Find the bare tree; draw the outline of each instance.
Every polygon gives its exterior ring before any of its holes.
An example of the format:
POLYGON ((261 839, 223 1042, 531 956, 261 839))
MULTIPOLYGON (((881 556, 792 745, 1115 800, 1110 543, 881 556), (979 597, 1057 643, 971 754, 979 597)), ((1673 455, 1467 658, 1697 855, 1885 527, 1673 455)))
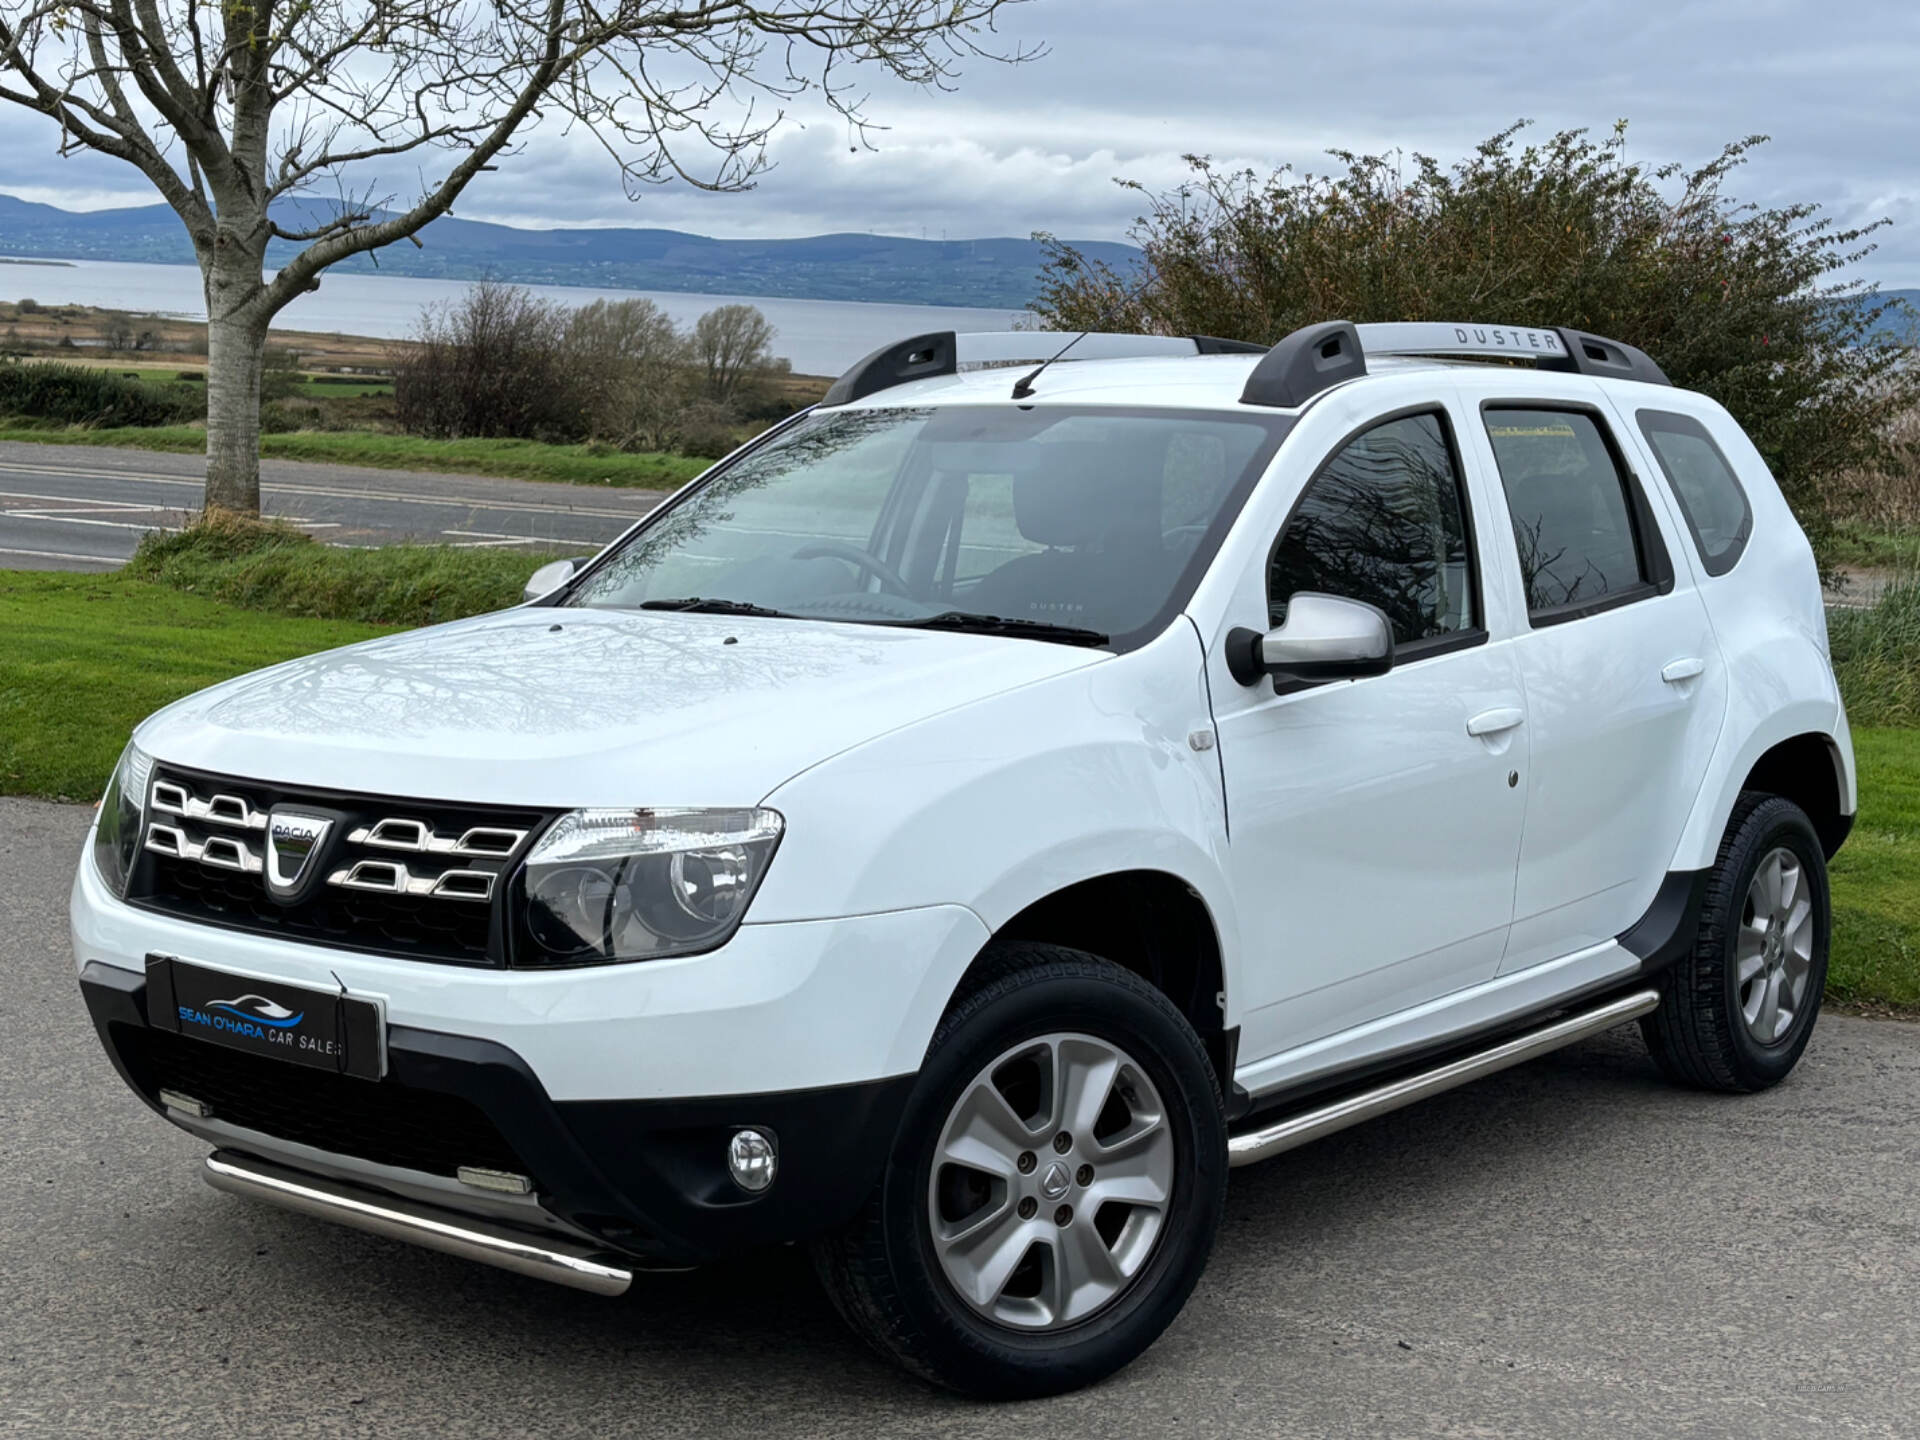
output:
POLYGON ((202 270, 208 315, 207 504, 249 512, 258 510, 259 385, 265 336, 272 317, 338 261, 417 235, 545 114, 594 134, 620 168, 627 187, 679 178, 709 189, 743 189, 765 165, 765 145, 788 99, 812 90, 863 134, 863 96, 852 87, 858 69, 943 88, 963 57, 1025 58, 984 48, 996 13, 1016 0, 379 0, 0 0, 0 98, 54 119, 64 152, 89 148, 135 165, 183 220, 202 270), (440 175, 426 175, 404 209, 377 195, 380 167, 412 169, 437 150, 450 162, 440 175), (274 201, 324 185, 337 196, 327 211, 285 229, 275 220, 274 201), (303 246, 268 281, 263 267, 273 237, 303 246))
POLYGON ((695 360, 703 373, 708 397, 723 405, 732 403, 744 385, 772 366, 771 346, 776 331, 756 307, 732 303, 707 312, 696 323, 692 341, 695 360))
POLYGON ((688 341, 669 316, 650 300, 633 299, 622 301, 598 301, 574 311, 567 320, 564 343, 571 379, 579 391, 587 427, 593 438, 625 444, 631 441, 657 442, 688 403, 688 341))

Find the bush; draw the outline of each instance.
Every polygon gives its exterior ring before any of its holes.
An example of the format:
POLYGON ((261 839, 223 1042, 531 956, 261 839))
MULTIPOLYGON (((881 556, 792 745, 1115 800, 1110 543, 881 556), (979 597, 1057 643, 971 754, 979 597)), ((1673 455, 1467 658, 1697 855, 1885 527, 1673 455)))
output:
POLYGON ((1890 586, 1875 607, 1859 609, 1834 609, 1829 612, 1830 653, 1852 725, 1859 727, 1920 727, 1920 579, 1909 579, 1890 586))
POLYGON ((482 281, 459 300, 423 312, 415 345, 394 354, 394 403, 398 422, 409 432, 433 438, 522 438, 563 442, 582 439, 587 431, 583 399, 564 350, 566 311, 536 298, 523 288, 482 281))
POLYGON ((1882 534, 1920 533, 1920 408, 1895 416, 1885 428, 1887 451, 1883 463, 1869 468, 1847 470, 1836 477, 1831 499, 1837 521, 1882 534))
POLYGON ((177 383, 150 384, 86 366, 45 362, 0 361, 0 414, 60 424, 99 427, 152 427, 184 423, 205 418, 205 391, 177 383))
POLYGON ((1735 202, 1722 186, 1762 136, 1736 142, 1697 172, 1627 162, 1624 126, 1600 142, 1574 130, 1520 149, 1516 126, 1491 138, 1451 169, 1429 157, 1334 155, 1344 170, 1329 176, 1219 171, 1195 157, 1192 183, 1148 199, 1133 234, 1147 252, 1145 285, 1054 243, 1035 308, 1053 329, 1143 330, 1274 342, 1300 325, 1325 320, 1484 320, 1524 326, 1568 325, 1645 347, 1676 384, 1700 390, 1726 405, 1759 447, 1824 557, 1830 529, 1832 480, 1846 471, 1878 473, 1892 463, 1889 421, 1920 400, 1920 372, 1911 343, 1876 329, 1893 308, 1868 285, 1833 279, 1870 252, 1873 226, 1839 231, 1810 204, 1765 208, 1735 202))
POLYGON ((433 624, 518 604, 526 579, 553 555, 542 553, 409 545, 347 550, 324 545, 293 527, 213 510, 179 533, 147 535, 124 573, 243 607, 287 615, 408 626, 433 624))
POLYGON ((261 411, 262 432, 268 434, 282 434, 305 430, 319 430, 341 428, 333 420, 326 405, 313 399, 294 396, 263 400, 261 411))
POLYGON ((598 301, 571 312, 563 335, 570 373, 578 385, 587 435, 596 440, 647 449, 663 448, 661 437, 674 429, 691 391, 689 344, 671 318, 650 301, 639 299, 618 302, 598 301))

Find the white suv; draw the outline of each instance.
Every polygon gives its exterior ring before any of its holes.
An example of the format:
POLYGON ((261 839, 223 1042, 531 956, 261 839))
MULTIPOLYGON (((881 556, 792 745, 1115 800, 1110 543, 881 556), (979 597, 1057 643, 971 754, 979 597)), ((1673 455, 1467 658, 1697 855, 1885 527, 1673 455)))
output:
POLYGON ((576 573, 565 561, 524 607, 297 660, 182 700, 142 724, 117 769, 72 892, 72 935, 85 999, 120 1075, 165 1118, 215 1146, 206 1174, 218 1188, 607 1294, 640 1271, 802 1240, 853 1327, 918 1374, 978 1395, 1037 1395, 1091 1382, 1130 1361, 1171 1322, 1199 1278, 1219 1221, 1229 1169, 1636 1017, 1664 1071, 1692 1085, 1751 1092, 1791 1071, 1819 1012, 1831 919, 1825 868, 1855 813, 1854 769, 1811 551, 1755 448, 1720 406, 1672 387, 1641 352, 1568 329, 1328 323, 1265 350, 1207 339, 1087 335, 1058 364, 1027 371, 1060 337, 928 335, 876 352, 805 413, 709 471, 576 573))

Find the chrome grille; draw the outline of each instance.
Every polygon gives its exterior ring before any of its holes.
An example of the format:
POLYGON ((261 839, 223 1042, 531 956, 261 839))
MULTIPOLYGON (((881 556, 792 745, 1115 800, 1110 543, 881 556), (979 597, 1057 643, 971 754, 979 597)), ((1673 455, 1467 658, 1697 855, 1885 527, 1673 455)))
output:
POLYGON ((287 788, 161 767, 150 781, 147 830, 129 890, 130 902, 199 921, 348 948, 462 963, 502 965, 510 962, 504 919, 509 879, 550 815, 542 813, 287 788), (312 857, 313 880, 290 902, 275 897, 268 886, 275 809, 331 817, 334 822, 312 857))

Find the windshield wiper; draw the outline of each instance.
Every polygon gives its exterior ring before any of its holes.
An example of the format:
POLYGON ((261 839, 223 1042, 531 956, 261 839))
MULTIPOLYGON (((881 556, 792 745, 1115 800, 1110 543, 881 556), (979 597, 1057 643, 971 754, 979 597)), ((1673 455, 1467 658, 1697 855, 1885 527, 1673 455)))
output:
POLYGON ((685 597, 670 599, 655 599, 642 602, 638 608, 686 613, 699 613, 780 618, 794 618, 785 612, 751 603, 715 598, 685 597))
POLYGON ((1014 618, 955 610, 901 623, 910 628, 942 629, 1047 640, 1070 644, 1093 646, 1108 644, 1109 636, 1099 631, 1041 620, 1014 618))

